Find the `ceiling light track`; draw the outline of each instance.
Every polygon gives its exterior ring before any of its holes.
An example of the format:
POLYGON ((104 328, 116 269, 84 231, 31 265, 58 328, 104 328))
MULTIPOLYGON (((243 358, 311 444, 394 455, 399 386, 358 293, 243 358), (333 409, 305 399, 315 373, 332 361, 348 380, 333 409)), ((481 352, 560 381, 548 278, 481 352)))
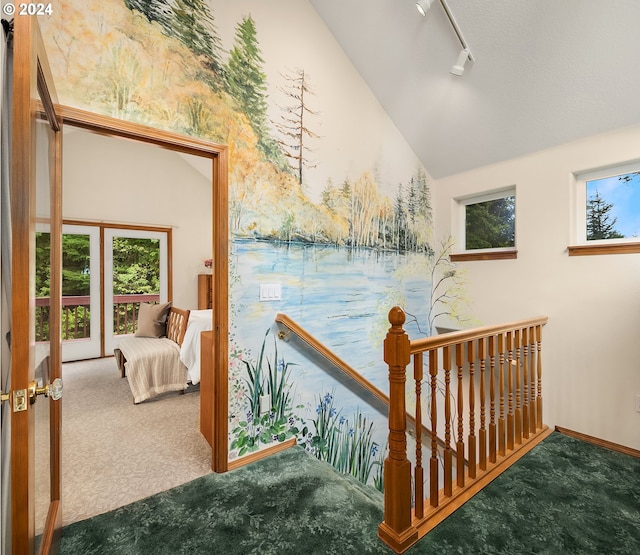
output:
MULTIPOLYGON (((439 0, 451 25, 455 32, 462 47, 461 51, 456 62, 450 71, 453 74, 459 76, 463 74, 465 65, 467 61, 475 62, 475 60, 465 39, 448 5, 445 0, 439 0)), ((435 0, 418 0, 416 3, 416 7, 419 13, 424 17, 435 0)))

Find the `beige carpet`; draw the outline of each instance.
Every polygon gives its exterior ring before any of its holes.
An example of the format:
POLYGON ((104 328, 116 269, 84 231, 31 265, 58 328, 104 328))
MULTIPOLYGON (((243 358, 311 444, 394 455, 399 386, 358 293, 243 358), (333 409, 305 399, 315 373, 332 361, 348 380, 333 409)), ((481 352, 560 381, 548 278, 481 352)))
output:
MULTIPOLYGON (((185 394, 169 393, 134 406, 126 378, 121 378, 113 358, 66 363, 63 367, 64 393, 63 397, 62 452, 62 498, 63 526, 122 506, 134 501, 171 488, 211 472, 211 449, 199 430, 199 392, 185 394)), ((41 528, 48 495, 46 473, 47 451, 43 449, 37 453, 36 467, 40 478, 36 486, 37 506, 36 527, 41 528)), ((47 426, 42 424, 36 427, 40 435, 47 426)), ((38 439, 39 446, 47 442, 38 439)))

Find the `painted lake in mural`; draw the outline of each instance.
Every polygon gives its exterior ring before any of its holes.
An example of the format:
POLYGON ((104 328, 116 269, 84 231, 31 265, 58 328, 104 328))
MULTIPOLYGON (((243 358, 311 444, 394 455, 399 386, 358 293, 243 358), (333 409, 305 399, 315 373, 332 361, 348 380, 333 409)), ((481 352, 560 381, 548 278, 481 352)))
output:
MULTIPOLYGON (((267 329, 272 325, 277 312, 285 313, 380 389, 388 393, 387 369, 383 361, 382 342, 389 326, 387 318, 389 309, 401 300, 406 310, 416 316, 419 323, 424 327, 427 319, 430 284, 427 277, 406 275, 400 278, 401 288, 399 292, 399 277, 403 268, 424 257, 424 254, 382 252, 369 249, 351 249, 343 247, 297 244, 283 244, 245 240, 233 240, 232 253, 240 283, 236 288, 233 300, 241 329, 236 331, 241 344, 257 354, 267 329), (282 300, 263 302, 259 300, 259 283, 282 285, 282 300)), ((407 315, 407 331, 412 339, 423 336, 407 315)))

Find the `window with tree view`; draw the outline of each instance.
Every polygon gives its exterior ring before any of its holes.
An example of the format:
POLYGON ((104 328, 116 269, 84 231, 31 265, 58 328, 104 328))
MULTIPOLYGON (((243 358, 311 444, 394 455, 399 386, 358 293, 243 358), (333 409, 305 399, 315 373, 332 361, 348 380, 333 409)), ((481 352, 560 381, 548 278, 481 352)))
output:
POLYGON ((515 247, 515 194, 508 195, 478 202, 466 201, 464 206, 465 228, 465 250, 486 249, 511 248, 515 247))
POLYGON ((619 173, 615 175, 586 180, 586 241, 592 241, 618 239, 636 239, 640 237, 640 171, 634 171, 627 173, 619 173))

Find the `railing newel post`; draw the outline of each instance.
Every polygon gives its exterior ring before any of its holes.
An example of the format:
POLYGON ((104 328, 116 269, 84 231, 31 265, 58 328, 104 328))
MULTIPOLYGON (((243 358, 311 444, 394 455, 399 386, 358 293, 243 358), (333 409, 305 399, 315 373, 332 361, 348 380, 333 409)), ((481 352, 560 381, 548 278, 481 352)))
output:
POLYGON ((406 368, 410 361, 410 340, 403 327, 406 318, 403 310, 399 307, 395 307, 390 310, 388 318, 391 325, 384 341, 384 359, 389 368, 389 447, 388 456, 384 462, 384 520, 378 528, 378 535, 396 550, 403 551, 418 540, 418 531, 412 525, 411 492, 411 464, 407 457, 405 383, 406 385, 406 368))

